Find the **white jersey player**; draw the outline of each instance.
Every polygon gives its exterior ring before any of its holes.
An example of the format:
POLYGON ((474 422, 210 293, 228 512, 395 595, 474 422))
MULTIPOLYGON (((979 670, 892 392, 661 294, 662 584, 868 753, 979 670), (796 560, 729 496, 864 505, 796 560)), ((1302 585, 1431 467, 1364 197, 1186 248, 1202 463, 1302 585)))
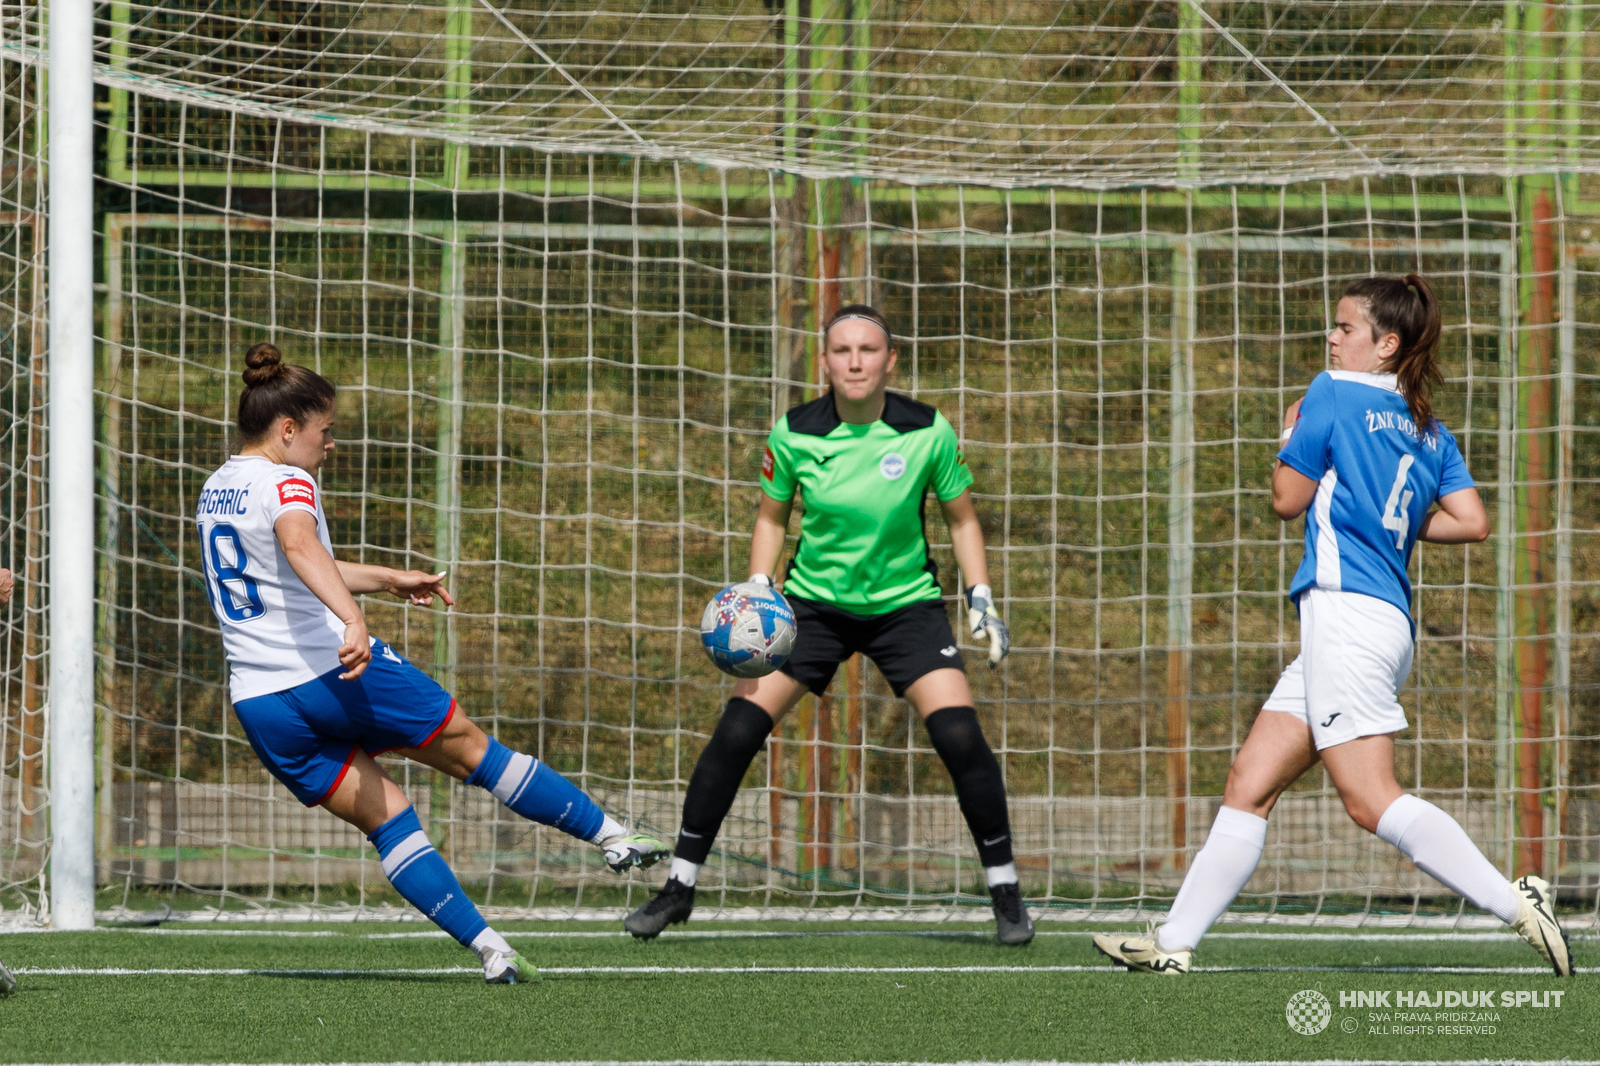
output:
POLYGON ((296 574, 277 544, 276 521, 285 513, 299 510, 314 520, 316 537, 331 559, 333 550, 315 479, 306 470, 257 455, 235 455, 208 479, 199 497, 196 513, 208 579, 206 586, 221 625, 224 645, 231 666, 230 695, 235 702, 293 687, 338 667, 345 624, 296 574))
POLYGON ((1328 338, 1330 366, 1289 409, 1272 483, 1274 510, 1285 522, 1306 514, 1305 557, 1289 589, 1302 623, 1300 655, 1285 669, 1230 769, 1222 806, 1172 905, 1167 922, 1149 936, 1095 935, 1096 948, 1129 969, 1174 974, 1187 972, 1192 949, 1249 881, 1264 849, 1268 816, 1281 793, 1320 759, 1353 820, 1406 854, 1418 868, 1514 927, 1562 976, 1573 972, 1567 942, 1554 917, 1554 899, 1546 882, 1530 874, 1510 883, 1481 853, 1449 813, 1399 787, 1394 772, 1394 735, 1408 726, 1398 695, 1411 669, 1413 644, 1408 563, 1416 540, 1450 544, 1483 541, 1489 530, 1487 515, 1453 438, 1431 410, 1430 389, 1443 378, 1436 362, 1442 316, 1428 281, 1414 273, 1403 278, 1364 278, 1347 287, 1328 338))
POLYGON ((511 984, 536 979, 538 972, 487 924, 428 839, 411 804, 373 756, 393 750, 491 793, 519 815, 603 847, 607 864, 617 871, 652 864, 669 853, 665 842, 627 830, 551 767, 488 736, 460 712, 451 695, 384 642, 371 638, 355 595, 387 592, 422 606, 452 602, 442 575, 335 561, 316 474, 334 447, 335 388, 306 367, 283 364, 277 348, 263 342, 248 351, 237 420, 244 447, 209 478, 196 505, 207 591, 224 636, 234 709, 260 761, 307 806, 321 805, 369 836, 391 883, 405 899, 481 958, 486 981, 511 984))

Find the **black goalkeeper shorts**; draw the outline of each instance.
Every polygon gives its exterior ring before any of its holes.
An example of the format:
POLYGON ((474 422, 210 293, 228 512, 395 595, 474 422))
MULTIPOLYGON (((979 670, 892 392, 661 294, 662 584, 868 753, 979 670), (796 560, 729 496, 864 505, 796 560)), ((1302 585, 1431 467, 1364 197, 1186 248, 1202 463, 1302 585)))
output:
POLYGON ((823 602, 786 596, 796 616, 797 635, 794 650, 781 670, 819 696, 825 693, 839 665, 857 651, 872 659, 898 698, 917 680, 935 670, 947 668, 965 669, 950 627, 945 603, 941 600, 920 601, 880 615, 860 616, 823 602))

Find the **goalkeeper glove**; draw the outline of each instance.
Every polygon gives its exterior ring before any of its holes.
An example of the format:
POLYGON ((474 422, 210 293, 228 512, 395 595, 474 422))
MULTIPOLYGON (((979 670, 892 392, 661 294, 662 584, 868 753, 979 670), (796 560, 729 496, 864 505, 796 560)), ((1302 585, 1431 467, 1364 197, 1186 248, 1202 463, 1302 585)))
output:
POLYGON ((1010 651, 1009 629, 994 610, 992 589, 985 583, 965 589, 969 623, 973 637, 983 637, 986 633, 990 644, 989 663, 992 670, 1010 651))

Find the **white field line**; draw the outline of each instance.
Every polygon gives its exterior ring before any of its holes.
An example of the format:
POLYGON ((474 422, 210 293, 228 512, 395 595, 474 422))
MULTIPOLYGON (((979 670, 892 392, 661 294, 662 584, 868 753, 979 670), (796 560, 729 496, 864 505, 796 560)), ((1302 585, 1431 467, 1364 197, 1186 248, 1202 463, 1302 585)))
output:
MULTIPOLYGON (((696 921, 749 922, 786 921, 818 922, 959 925, 992 923, 993 917, 988 906, 821 908, 713 907, 711 893, 702 893, 709 898, 696 910, 696 921)), ((278 924, 294 922, 328 925, 359 923, 422 923, 427 920, 414 909, 386 906, 315 909, 302 907, 235 911, 208 909, 159 913, 114 909, 96 912, 100 923, 161 921, 177 923, 278 924)), ((1504 926, 1495 916, 1478 914, 1440 915, 1381 914, 1293 915, 1262 913, 1228 913, 1219 918, 1219 925, 1295 929, 1423 929, 1440 931, 1501 930, 1504 926)), ((1029 908, 1037 923, 1087 925, 1131 923, 1165 919, 1165 908, 1101 908, 1029 908)), ((626 916, 627 908, 545 908, 521 909, 490 907, 481 909, 490 922, 534 921, 615 922, 626 916)), ((1562 917, 1568 931, 1600 931, 1600 916, 1593 912, 1562 917)), ((37 925, 19 918, 0 921, 0 929, 14 923, 17 932, 37 925)))
MULTIPOLYGON (((1521 938, 1511 932, 1373 932, 1356 930, 1349 932, 1313 932, 1285 929, 1207 933, 1205 940, 1360 942, 1517 942, 1521 938)), ((670 940, 843 939, 883 937, 945 939, 969 939, 984 932, 979 930, 911 930, 890 928, 851 930, 684 930, 668 933, 670 940)), ((448 934, 436 929, 386 933, 350 933, 328 930, 123 928, 99 928, 94 932, 157 936, 222 937, 333 938, 372 940, 449 939, 448 934)), ((502 929, 502 935, 514 940, 610 940, 631 938, 627 931, 555 930, 525 931, 502 929)), ((1037 938, 1079 938, 1089 936, 1092 930, 1038 930, 1037 938)), ((1573 941, 1600 940, 1600 932, 1572 934, 1573 941)), ((0 934, 50 931, 33 928, 8 931, 0 929, 0 934)))
MULTIPOLYGON (((1123 972, 1110 964, 1093 965, 837 966, 555 966, 538 968, 542 975, 830 975, 853 976, 938 974, 1031 974, 1084 973, 1117 974, 1123 972)), ((478 974, 478 967, 380 968, 250 968, 24 967, 11 971, 18 976, 174 976, 197 977, 260 976, 293 977, 478 974)), ((1549 975, 1549 967, 1521 966, 1306 966, 1196 966, 1190 972, 1211 973, 1311 973, 1501 975, 1549 975)), ((1576 968, 1576 973, 1597 972, 1596 968, 1576 968)))
MULTIPOLYGON (((437 1061, 413 1062, 322 1063, 275 1064, 269 1063, 194 1063, 185 1066, 1600 1066, 1600 1060, 1499 1059, 1433 1060, 1415 1059, 1225 1060, 1205 1059, 1102 1062, 1080 1062, 1068 1060, 961 1060, 948 1062, 851 1060, 813 1061, 756 1059, 732 1060, 704 1059, 644 1060, 499 1060, 464 1062, 437 1061)), ((109 1063, 100 1066, 145 1066, 149 1064, 109 1063)), ((51 1064, 17 1064, 21 1066, 55 1066, 51 1064)))

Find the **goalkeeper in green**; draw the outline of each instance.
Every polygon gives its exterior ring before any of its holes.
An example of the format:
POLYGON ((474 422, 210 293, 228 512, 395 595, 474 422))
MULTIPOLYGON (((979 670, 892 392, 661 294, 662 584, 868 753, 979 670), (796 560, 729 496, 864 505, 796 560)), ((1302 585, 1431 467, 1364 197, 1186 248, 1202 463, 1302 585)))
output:
POLYGON ((980 726, 958 648, 951 631, 923 525, 926 496, 931 489, 942 505, 957 562, 969 586, 965 594, 971 631, 989 639, 991 667, 1010 650, 1007 629, 994 610, 982 534, 969 491, 973 481, 951 424, 932 407, 886 390, 897 361, 891 332, 883 316, 866 305, 841 308, 824 331, 824 355, 830 392, 789 411, 771 432, 763 462, 761 502, 751 543, 750 580, 770 584, 782 552, 796 490, 805 496, 801 536, 783 588, 796 616, 797 636, 792 654, 780 672, 739 682, 690 778, 670 878, 656 896, 625 918, 625 927, 638 938, 651 938, 691 915, 697 877, 749 765, 779 720, 807 694, 824 694, 840 664, 859 651, 872 659, 897 695, 913 703, 949 773, 985 870, 1001 943, 1026 944, 1035 934, 1017 883, 1003 777, 980 726))

